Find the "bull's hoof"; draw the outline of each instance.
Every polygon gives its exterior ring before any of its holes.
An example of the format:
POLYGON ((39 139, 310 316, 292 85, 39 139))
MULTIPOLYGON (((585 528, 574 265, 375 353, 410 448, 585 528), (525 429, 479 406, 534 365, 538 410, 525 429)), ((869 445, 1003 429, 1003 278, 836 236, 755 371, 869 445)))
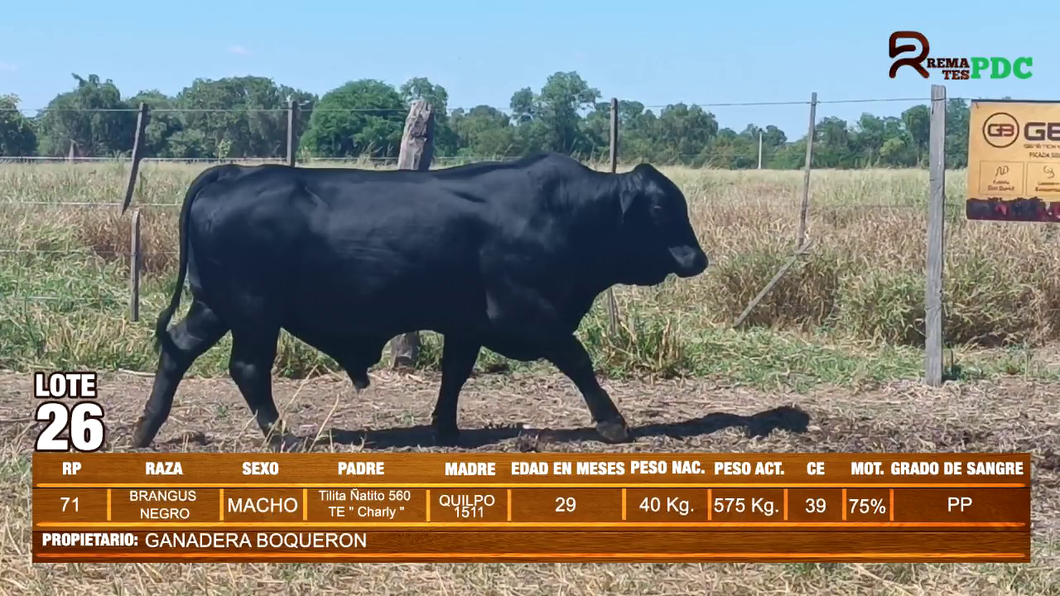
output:
POLYGON ((455 447, 459 445, 460 441, 460 433, 458 427, 445 427, 433 426, 433 433, 434 441, 437 446, 448 447, 455 447))
POLYGON ((629 442, 632 437, 630 430, 624 419, 620 416, 612 420, 598 422, 596 428, 599 435, 608 443, 618 443, 629 442))
POLYGON ((145 448, 149 446, 154 436, 147 436, 146 424, 143 415, 137 421, 133 431, 131 446, 133 448, 145 448))

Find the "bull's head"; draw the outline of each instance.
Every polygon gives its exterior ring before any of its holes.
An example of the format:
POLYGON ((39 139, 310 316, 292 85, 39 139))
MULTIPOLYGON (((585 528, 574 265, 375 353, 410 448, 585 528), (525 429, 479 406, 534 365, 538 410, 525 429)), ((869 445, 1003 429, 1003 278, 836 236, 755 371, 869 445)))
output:
POLYGON ((647 286, 659 284, 671 273, 683 278, 691 277, 701 273, 707 268, 708 260, 698 241, 689 220, 687 202, 681 190, 663 174, 649 164, 640 164, 625 176, 621 194, 622 223, 620 228, 618 249, 621 261, 618 266, 619 283, 647 286))

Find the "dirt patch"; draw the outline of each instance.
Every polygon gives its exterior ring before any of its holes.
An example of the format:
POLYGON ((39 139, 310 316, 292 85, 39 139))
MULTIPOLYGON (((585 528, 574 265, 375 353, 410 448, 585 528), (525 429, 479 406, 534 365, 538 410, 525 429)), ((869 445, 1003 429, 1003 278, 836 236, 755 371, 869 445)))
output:
MULTIPOLYGON (((657 594, 785 592, 799 594, 1054 594, 1059 592, 1060 432, 1060 385, 1011 379, 926 389, 915 383, 895 383, 870 392, 820 390, 807 394, 766 393, 704 381, 610 382, 604 383, 636 432, 637 442, 617 446, 602 444, 591 429, 588 411, 571 382, 559 375, 483 375, 469 381, 459 407, 465 450, 494 451, 901 452, 924 451, 965 452, 1014 451, 1032 452, 1032 499, 1033 563, 1020 565, 904 564, 875 565, 603 564, 388 564, 44 565, 30 565, 30 453, 37 428, 32 421, 31 375, 0 374, 0 484, 14 489, 0 491, 0 594, 334 594, 657 594)), ((359 394, 342 374, 301 381, 274 381, 276 400, 290 426, 300 435, 319 438, 318 451, 441 450, 431 445, 427 427, 438 387, 438 375, 373 374, 371 387, 359 394)), ((234 384, 228 379, 186 379, 153 449, 172 451, 260 451, 262 438, 234 384)), ((101 379, 100 390, 114 450, 126 450, 133 425, 150 390, 151 377, 111 374, 101 379)))

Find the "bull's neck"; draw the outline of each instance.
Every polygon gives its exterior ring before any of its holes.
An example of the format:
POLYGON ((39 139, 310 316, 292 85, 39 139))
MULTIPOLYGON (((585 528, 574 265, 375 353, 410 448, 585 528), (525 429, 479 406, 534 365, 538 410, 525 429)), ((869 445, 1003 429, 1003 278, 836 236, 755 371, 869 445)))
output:
POLYGON ((576 258, 579 276, 576 282, 577 294, 594 297, 619 281, 618 269, 621 265, 620 229, 622 216, 621 199, 623 192, 628 192, 628 174, 617 174, 593 172, 586 179, 584 189, 574 185, 568 189, 572 197, 568 203, 573 222, 572 232, 576 246, 576 258))

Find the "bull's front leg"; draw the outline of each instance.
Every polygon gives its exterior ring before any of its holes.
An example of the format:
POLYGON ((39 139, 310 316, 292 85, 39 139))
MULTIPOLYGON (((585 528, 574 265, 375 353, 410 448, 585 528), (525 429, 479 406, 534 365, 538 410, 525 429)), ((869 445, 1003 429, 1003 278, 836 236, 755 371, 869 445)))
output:
POLYGON ((463 338, 447 335, 444 339, 442 359, 441 363, 442 373, 441 385, 437 403, 432 415, 432 426, 436 442, 441 445, 452 446, 459 442, 459 430, 457 421, 459 393, 472 372, 481 348, 480 344, 463 338))
POLYGON ((580 341, 573 335, 567 335, 556 339, 545 357, 556 366, 559 370, 573 381, 582 395, 589 409, 598 432, 605 441, 612 443, 628 442, 631 438, 630 430, 624 418, 608 394, 599 383, 594 372, 590 356, 580 341))
POLYGON ((628 425, 607 393, 598 382, 588 353, 553 305, 530 286, 507 280, 497 280, 487 293, 487 313, 496 333, 507 340, 513 340, 525 348, 514 351, 524 355, 534 354, 534 358, 544 357, 575 383, 587 404, 598 432, 605 441, 616 443, 628 441, 631 437, 628 425))

